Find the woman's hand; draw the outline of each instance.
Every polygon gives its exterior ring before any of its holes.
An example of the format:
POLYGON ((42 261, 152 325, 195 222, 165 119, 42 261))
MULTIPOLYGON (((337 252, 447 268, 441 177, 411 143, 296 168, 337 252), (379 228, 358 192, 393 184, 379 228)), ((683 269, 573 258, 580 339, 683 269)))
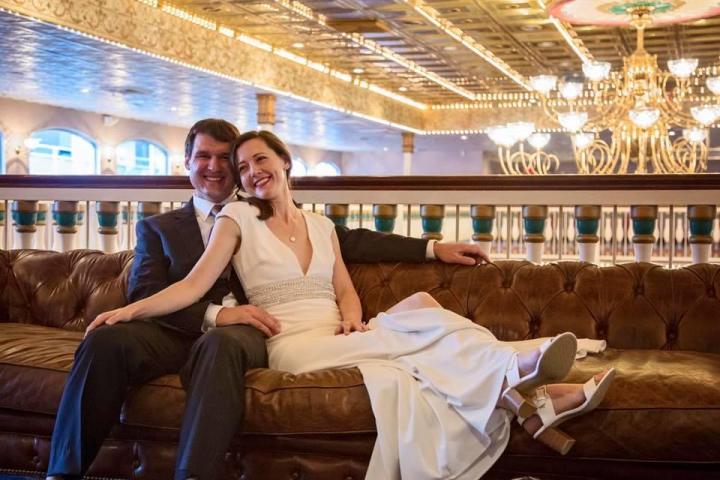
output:
POLYGON ((112 325, 119 322, 127 322, 133 320, 133 310, 128 306, 124 307, 102 313, 95 318, 87 327, 84 336, 85 337, 93 330, 102 325, 112 325))
POLYGON ((361 319, 345 319, 336 327, 335 331, 335 335, 343 334, 348 335, 354 331, 365 332, 369 330, 366 324, 362 323, 361 319))

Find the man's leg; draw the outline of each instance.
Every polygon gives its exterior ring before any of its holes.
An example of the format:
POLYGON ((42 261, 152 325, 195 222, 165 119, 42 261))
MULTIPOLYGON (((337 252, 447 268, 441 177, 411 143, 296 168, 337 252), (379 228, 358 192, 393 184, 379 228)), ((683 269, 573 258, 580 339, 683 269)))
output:
POLYGON ((202 336, 194 345, 188 362, 180 373, 187 392, 187 400, 182 424, 176 464, 175 480, 195 478, 201 480, 211 480, 217 477, 216 473, 244 416, 245 398, 245 373, 249 368, 267 367, 267 353, 264 335, 258 330, 245 324, 212 329, 202 336))
POLYGON ((137 321, 102 327, 91 332, 77 349, 73 366, 67 380, 58 411, 52 438, 48 475, 66 478, 80 478, 87 470, 97 454, 103 441, 119 418, 120 411, 129 386, 142 383, 164 374, 178 371, 186 360, 194 338, 181 335, 154 323, 137 321))

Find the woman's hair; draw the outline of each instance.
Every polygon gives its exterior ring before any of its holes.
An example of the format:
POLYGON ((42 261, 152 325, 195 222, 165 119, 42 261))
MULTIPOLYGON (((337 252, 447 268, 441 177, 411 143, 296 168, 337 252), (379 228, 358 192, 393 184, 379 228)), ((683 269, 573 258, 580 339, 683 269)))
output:
MULTIPOLYGON (((237 152, 240 146, 249 141, 255 139, 260 139, 276 154, 288 165, 285 173, 289 186, 291 179, 290 174, 292 167, 292 158, 289 150, 283 141, 270 131, 261 130, 259 131, 249 131, 242 134, 235 139, 231 144, 230 159, 237 185, 240 190, 245 191, 242 186, 238 169, 237 152)), ((260 210, 258 217, 261 220, 265 220, 273 216, 274 210, 269 201, 255 197, 242 197, 238 194, 238 199, 242 201, 246 201, 260 210)), ((301 206, 296 202, 294 202, 297 207, 301 206)))

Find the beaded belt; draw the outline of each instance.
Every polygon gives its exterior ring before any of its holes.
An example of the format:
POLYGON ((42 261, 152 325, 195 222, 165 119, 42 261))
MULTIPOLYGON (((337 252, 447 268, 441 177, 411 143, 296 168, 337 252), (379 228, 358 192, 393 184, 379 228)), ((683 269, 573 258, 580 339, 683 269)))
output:
POLYGON ((259 307, 264 308, 293 301, 305 299, 317 299, 319 298, 332 300, 336 299, 333 286, 331 282, 317 277, 298 277, 298 278, 273 282, 249 289, 246 292, 248 299, 250 303, 259 307))

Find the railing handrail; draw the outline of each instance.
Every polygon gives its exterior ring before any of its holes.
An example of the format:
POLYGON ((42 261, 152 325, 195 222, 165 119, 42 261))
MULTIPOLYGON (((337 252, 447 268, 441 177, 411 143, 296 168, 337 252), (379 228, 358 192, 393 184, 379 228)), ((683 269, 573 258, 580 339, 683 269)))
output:
MULTIPOLYGON (((613 190, 720 190, 720 173, 679 175, 665 174, 603 175, 571 175, 523 176, 489 175, 475 176, 349 176, 327 177, 295 177, 292 181, 294 190, 402 190, 406 191, 427 190, 483 191, 504 190, 564 191, 580 190, 584 191, 613 190)), ((192 189, 188 177, 181 176, 70 175, 64 176, 42 175, 0 175, 0 189, 18 188, 129 189, 192 189)))

